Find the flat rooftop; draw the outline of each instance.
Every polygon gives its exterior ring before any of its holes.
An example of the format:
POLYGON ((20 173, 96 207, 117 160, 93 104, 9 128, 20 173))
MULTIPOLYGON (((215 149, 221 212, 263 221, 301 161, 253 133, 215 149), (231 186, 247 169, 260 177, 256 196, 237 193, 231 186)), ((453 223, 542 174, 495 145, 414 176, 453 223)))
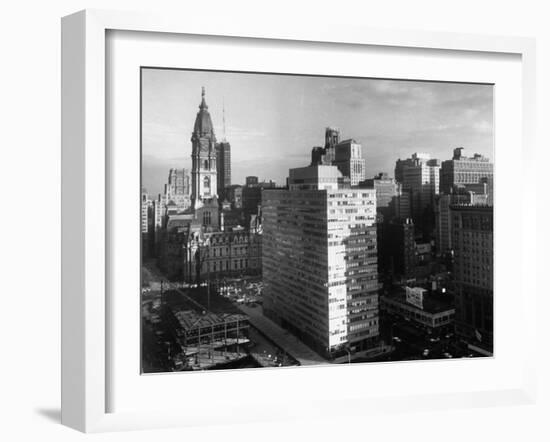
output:
POLYGON ((381 297, 396 302, 397 302, 422 311, 433 314, 439 313, 454 309, 454 296, 449 292, 443 294, 426 291, 423 297, 423 308, 421 309, 406 301, 406 294, 404 289, 400 289, 384 295, 381 297))

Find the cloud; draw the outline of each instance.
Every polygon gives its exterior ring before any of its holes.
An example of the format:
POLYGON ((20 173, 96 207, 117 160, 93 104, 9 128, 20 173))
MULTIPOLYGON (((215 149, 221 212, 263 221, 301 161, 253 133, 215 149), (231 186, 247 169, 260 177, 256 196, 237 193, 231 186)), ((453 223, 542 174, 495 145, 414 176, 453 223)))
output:
POLYGON ((487 134, 492 134, 493 132, 493 125, 491 122, 482 120, 480 121, 473 123, 473 127, 476 131, 487 134))
POLYGON ((165 182, 167 169, 175 163, 182 163, 184 168, 190 162, 191 148, 190 136, 197 109, 199 87, 206 83, 208 103, 218 139, 223 138, 222 101, 226 110, 226 136, 232 147, 232 163, 234 182, 240 182, 250 173, 283 183, 290 167, 298 167, 309 163, 311 147, 324 144, 324 130, 326 126, 339 127, 343 138, 354 138, 362 144, 368 172, 386 171, 392 174, 396 158, 409 156, 417 150, 430 152, 434 158, 450 158, 453 147, 463 146, 468 150, 492 156, 493 122, 493 87, 489 85, 393 80, 361 79, 202 72, 169 71, 169 74, 155 73, 153 82, 144 82, 144 87, 148 88, 143 125, 144 168, 148 167, 148 176, 152 181, 158 172, 157 182, 165 182))
POLYGON ((230 140, 240 140, 261 139, 267 136, 265 131, 253 128, 246 128, 231 126, 226 128, 227 138, 230 140))

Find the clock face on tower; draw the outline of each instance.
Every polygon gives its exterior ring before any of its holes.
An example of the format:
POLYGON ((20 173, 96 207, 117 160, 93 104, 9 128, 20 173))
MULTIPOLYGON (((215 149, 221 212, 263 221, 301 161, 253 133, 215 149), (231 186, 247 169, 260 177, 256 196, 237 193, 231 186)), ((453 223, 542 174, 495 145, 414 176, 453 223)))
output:
POLYGON ((208 152, 210 149, 210 140, 208 139, 201 139, 200 142, 200 151, 203 152, 208 152))

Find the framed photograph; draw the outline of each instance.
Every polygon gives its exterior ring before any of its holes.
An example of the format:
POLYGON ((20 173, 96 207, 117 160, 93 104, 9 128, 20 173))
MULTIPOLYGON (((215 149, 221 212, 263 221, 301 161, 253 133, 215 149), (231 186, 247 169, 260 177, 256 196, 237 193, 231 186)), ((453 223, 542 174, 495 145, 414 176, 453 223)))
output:
POLYGON ((528 247, 535 247, 534 234, 523 220, 533 217, 533 193, 515 180, 534 156, 534 41, 518 38, 306 26, 298 28, 281 24, 258 28, 247 22, 184 24, 170 17, 103 11, 84 11, 64 18, 62 24, 62 175, 62 423, 85 432, 345 415, 360 416, 374 412, 533 403, 536 389, 534 364, 536 292, 528 273, 528 247))

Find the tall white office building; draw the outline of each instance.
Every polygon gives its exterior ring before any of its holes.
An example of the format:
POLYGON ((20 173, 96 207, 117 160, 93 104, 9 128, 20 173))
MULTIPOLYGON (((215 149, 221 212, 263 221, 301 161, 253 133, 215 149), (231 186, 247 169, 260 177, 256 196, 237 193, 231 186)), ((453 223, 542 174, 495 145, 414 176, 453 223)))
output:
POLYGON ((378 340, 378 290, 376 224, 376 198, 374 189, 339 188, 343 176, 336 166, 317 165, 289 170, 289 190, 265 189, 262 196, 263 229, 262 259, 264 287, 264 314, 291 331, 316 351, 328 357, 336 357, 350 350, 362 350, 372 347, 378 340))

